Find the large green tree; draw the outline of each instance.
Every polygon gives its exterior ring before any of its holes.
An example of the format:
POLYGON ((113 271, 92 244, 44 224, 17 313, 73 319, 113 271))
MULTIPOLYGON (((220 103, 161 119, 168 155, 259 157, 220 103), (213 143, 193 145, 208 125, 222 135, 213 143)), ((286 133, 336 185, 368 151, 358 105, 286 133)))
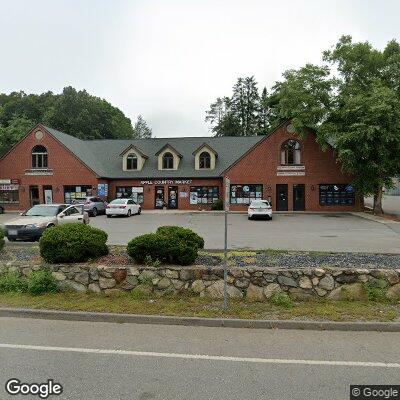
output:
POLYGON ((96 139, 109 138, 114 139, 135 137, 135 133, 130 120, 118 109, 105 100, 91 95, 84 90, 78 91, 71 87, 66 87, 60 95, 49 92, 41 94, 27 94, 23 92, 13 92, 9 94, 0 94, 0 150, 2 154, 14 144, 32 127, 37 123, 41 123, 69 134, 84 139, 96 139))
POLYGON ((274 86, 270 99, 272 125, 283 119, 290 118, 299 134, 305 134, 310 127, 316 132, 318 141, 323 145, 328 142, 334 145, 337 156, 341 163, 343 171, 353 175, 355 187, 361 195, 374 195, 374 213, 382 213, 382 186, 392 186, 393 177, 400 174, 400 45, 394 41, 389 42, 383 51, 375 49, 367 42, 353 43, 351 36, 343 36, 332 49, 324 52, 324 66, 307 65, 297 70, 287 71, 284 75, 284 80, 274 86))
POLYGON ((261 112, 265 110, 261 104, 261 99, 258 92, 257 83, 253 77, 247 77, 243 78, 239 78, 233 88, 233 92, 231 97, 219 97, 215 102, 210 105, 210 109, 206 112, 206 116, 205 120, 210 123, 212 132, 217 136, 252 136, 265 133, 263 122, 260 118, 261 112))

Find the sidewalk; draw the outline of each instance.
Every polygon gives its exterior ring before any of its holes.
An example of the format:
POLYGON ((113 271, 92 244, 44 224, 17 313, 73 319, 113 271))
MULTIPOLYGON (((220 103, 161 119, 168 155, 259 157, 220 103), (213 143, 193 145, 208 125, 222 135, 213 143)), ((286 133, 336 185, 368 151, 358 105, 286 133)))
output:
MULTIPOLYGON (((395 196, 383 195, 382 203, 383 205, 383 209, 384 213, 390 214, 394 214, 400 216, 400 196, 395 196)), ((364 199, 365 205, 366 206, 372 208, 373 206, 373 198, 371 197, 367 197, 364 199)))

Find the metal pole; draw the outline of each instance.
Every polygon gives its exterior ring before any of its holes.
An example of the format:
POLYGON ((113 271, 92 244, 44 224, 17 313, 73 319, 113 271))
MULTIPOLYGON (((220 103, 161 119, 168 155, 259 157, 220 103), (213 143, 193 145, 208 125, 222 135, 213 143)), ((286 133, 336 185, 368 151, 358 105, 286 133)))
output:
POLYGON ((227 251, 228 230, 228 212, 226 209, 224 213, 225 227, 225 231, 224 236, 225 234, 224 247, 224 310, 227 310, 229 307, 229 299, 227 289, 228 268, 227 251))

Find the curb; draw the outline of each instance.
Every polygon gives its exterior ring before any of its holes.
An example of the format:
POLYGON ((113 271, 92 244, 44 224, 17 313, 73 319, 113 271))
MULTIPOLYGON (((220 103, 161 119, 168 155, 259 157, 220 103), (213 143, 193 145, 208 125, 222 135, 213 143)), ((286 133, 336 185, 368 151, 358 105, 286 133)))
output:
POLYGON ((286 329, 326 331, 368 331, 391 332, 400 332, 400 323, 394 322, 390 323, 380 322, 341 322, 319 321, 298 321, 276 320, 257 320, 235 319, 215 318, 181 317, 153 315, 120 314, 112 313, 79 312, 48 310, 41 310, 14 308, 0 308, 0 317, 10 317, 73 321, 103 322, 118 323, 152 324, 171 325, 213 327, 239 328, 256 329, 286 329))

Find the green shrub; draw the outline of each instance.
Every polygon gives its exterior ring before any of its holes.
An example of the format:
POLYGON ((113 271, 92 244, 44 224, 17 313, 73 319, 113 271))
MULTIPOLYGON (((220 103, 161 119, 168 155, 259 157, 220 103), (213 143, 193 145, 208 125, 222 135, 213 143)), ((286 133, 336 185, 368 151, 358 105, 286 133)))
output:
POLYGON ((21 292, 26 292, 27 288, 27 284, 26 280, 21 278, 19 274, 16 272, 8 272, 0 277, 0 293, 12 292, 23 293, 21 292))
POLYGON ((196 245, 198 249, 204 249, 204 239, 190 229, 180 227, 176 226, 162 226, 157 229, 156 233, 170 237, 177 237, 185 241, 186 243, 196 245))
POLYGON ((211 209, 212 210, 223 210, 223 203, 222 199, 218 199, 217 201, 212 204, 211 209))
POLYGON ((281 307, 288 308, 292 308, 293 306, 293 304, 291 299, 287 293, 283 292, 278 292, 273 295, 271 299, 274 304, 281 307))
POLYGON ((387 289, 387 284, 385 280, 383 279, 375 279, 373 280, 368 282, 363 285, 363 287, 367 295, 369 301, 376 302, 384 302, 388 300, 386 295, 387 289))
POLYGON ((0 230, 0 251, 2 251, 5 245, 4 235, 4 231, 1 227, 0 230))
POLYGON ((204 240, 198 235, 189 229, 171 226, 159 227, 157 232, 136 237, 129 242, 127 248, 127 253, 139 263, 148 263, 150 259, 158 265, 162 262, 184 265, 193 264, 197 257, 199 248, 204 248, 204 240))
POLYGON ((106 244, 108 236, 105 232, 99 229, 88 226, 84 224, 66 224, 49 229, 44 232, 39 242, 41 255, 46 262, 53 263, 63 263, 82 262, 108 254, 108 248, 106 244))
POLYGON ((41 269, 43 270, 34 271, 30 272, 27 278, 27 289, 30 294, 36 295, 55 292, 58 290, 57 282, 51 273, 48 269, 41 269))

